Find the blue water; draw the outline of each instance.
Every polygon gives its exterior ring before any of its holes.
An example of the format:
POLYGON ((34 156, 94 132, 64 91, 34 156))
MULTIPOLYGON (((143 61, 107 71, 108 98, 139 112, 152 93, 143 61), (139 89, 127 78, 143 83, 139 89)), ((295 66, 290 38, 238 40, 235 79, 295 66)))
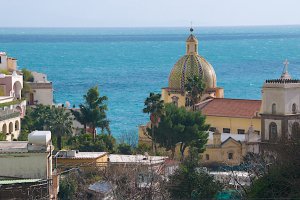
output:
MULTIPOLYGON (((55 101, 63 103, 69 101, 77 106, 84 101, 82 97, 91 86, 99 85, 101 95, 107 95, 109 108, 108 116, 111 122, 112 133, 116 136, 125 132, 137 132, 137 125, 147 122, 148 116, 142 113, 144 99, 148 96, 149 92, 160 92, 162 87, 167 86, 169 72, 175 63, 185 52, 185 40, 189 33, 187 28, 0 28, 0 51, 6 51, 11 56, 18 58, 18 65, 22 68, 26 68, 48 74, 48 80, 53 81, 55 92, 55 101)), ((236 98, 259 99, 261 95, 261 87, 265 79, 279 77, 282 71, 282 64, 285 58, 290 60, 289 70, 294 78, 300 78, 300 26, 272 26, 268 27, 208 27, 194 28, 199 41, 199 52, 213 65, 217 75, 217 85, 225 88, 225 97, 236 98)))

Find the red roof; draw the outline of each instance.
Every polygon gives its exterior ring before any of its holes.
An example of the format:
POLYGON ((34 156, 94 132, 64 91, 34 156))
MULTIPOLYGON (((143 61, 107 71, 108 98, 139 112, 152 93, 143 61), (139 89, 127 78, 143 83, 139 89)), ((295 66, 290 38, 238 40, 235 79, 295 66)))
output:
POLYGON ((216 98, 209 101, 208 101, 204 104, 199 103, 199 108, 204 115, 209 116, 231 117, 241 118, 245 118, 260 117, 256 115, 258 114, 260 110, 261 104, 261 100, 256 100, 234 99, 220 98, 216 98))

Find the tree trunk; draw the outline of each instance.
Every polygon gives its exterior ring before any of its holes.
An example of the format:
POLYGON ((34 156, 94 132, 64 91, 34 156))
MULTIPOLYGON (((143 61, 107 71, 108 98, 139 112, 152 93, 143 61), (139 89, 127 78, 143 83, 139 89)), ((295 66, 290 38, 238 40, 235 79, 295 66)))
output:
POLYGON ((187 146, 185 144, 184 146, 182 142, 180 149, 181 155, 181 159, 179 160, 183 161, 184 157, 184 153, 187 146))
POLYGON ((62 146, 62 140, 61 136, 57 136, 57 145, 59 150, 61 150, 62 146))
POLYGON ((156 153, 155 149, 156 151, 155 146, 154 132, 154 126, 152 122, 151 123, 151 128, 152 136, 151 134, 152 140, 152 150, 154 154, 155 156, 156 154, 156 153))
POLYGON ((175 151, 176 147, 172 147, 171 150, 171 159, 174 159, 175 155, 175 151))
POLYGON ((95 143, 96 137, 96 128, 94 126, 92 129, 93 134, 92 132, 93 136, 93 140, 95 143))

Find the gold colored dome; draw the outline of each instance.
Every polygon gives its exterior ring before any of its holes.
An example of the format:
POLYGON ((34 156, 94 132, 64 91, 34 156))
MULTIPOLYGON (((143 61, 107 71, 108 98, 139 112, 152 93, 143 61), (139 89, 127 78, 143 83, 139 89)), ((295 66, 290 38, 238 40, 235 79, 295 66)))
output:
POLYGON ((206 61, 203 57, 198 54, 198 40, 192 33, 188 38, 186 42, 187 54, 180 58, 176 63, 170 73, 169 78, 169 83, 168 87, 173 89, 177 89, 183 91, 186 83, 188 79, 196 75, 197 76, 202 78, 207 88, 213 88, 217 87, 216 80, 216 75, 214 69, 210 63, 206 61))

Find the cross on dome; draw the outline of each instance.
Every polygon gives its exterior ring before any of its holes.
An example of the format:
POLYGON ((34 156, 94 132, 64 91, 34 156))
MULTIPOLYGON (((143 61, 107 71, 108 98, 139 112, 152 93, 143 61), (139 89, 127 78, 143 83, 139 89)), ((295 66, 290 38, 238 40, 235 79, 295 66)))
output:
POLYGON ((284 65, 284 69, 282 74, 280 78, 281 79, 287 80, 288 79, 292 79, 288 72, 288 67, 289 63, 287 58, 283 63, 284 65))

